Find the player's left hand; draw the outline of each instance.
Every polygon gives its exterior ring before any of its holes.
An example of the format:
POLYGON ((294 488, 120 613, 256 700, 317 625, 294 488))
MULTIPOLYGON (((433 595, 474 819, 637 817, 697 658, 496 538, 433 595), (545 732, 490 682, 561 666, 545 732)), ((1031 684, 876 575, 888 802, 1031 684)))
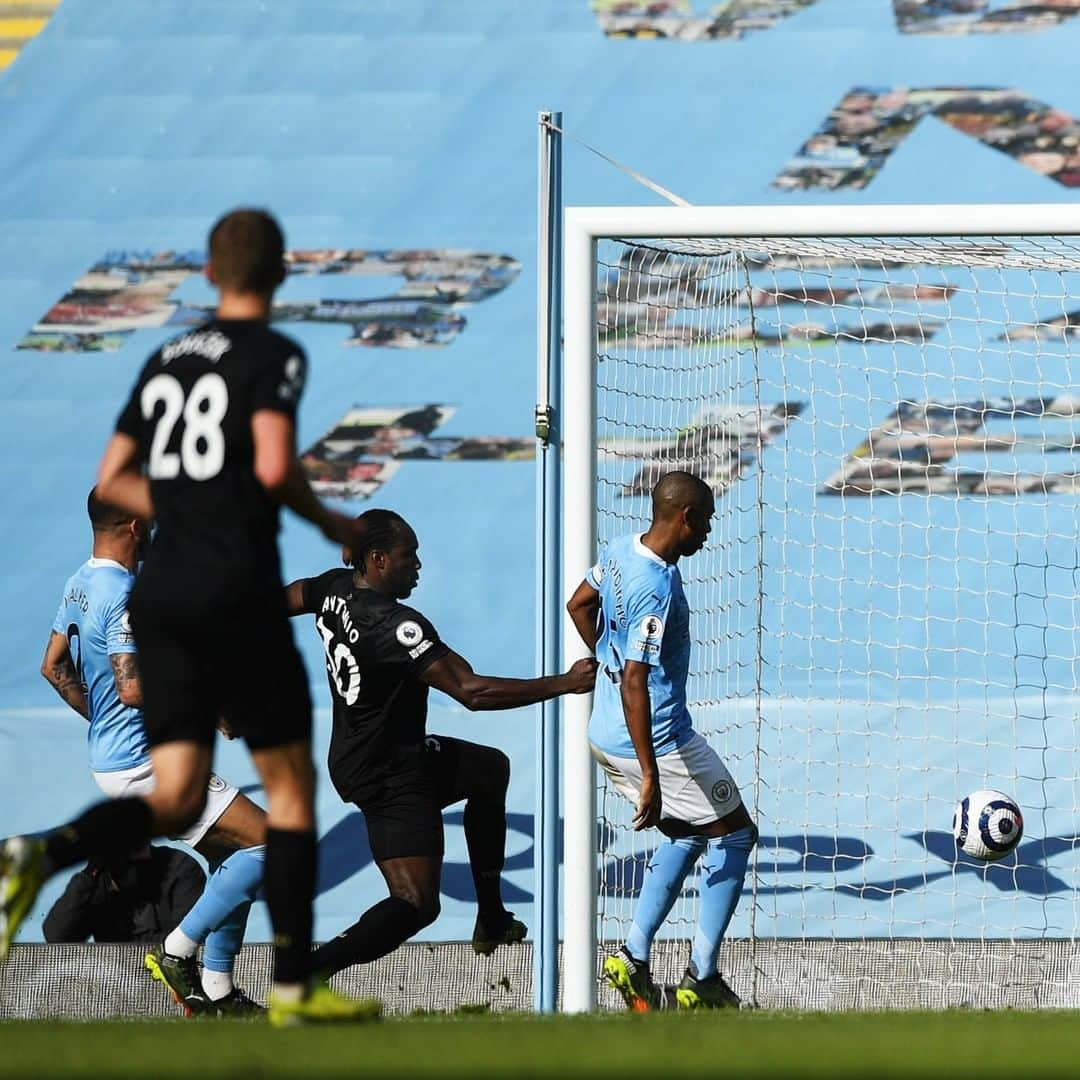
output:
POLYGON ((647 776, 643 778, 639 798, 638 807, 632 822, 635 831, 640 831, 657 825, 660 821, 662 805, 661 791, 658 779, 647 776))
POLYGON ((570 683, 570 692, 576 694, 588 693, 594 688, 598 667, 598 662, 593 656, 577 660, 567 672, 566 676, 570 683))

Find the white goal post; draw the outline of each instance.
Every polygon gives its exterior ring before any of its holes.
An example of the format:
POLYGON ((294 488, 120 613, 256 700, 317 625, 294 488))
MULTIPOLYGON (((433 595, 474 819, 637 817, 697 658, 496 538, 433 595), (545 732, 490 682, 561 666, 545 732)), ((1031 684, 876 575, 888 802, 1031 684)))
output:
MULTIPOLYGON (((804 1005, 817 1000, 757 986, 773 977, 765 942, 811 953, 828 943, 874 942, 879 970, 903 954, 905 978, 935 984, 916 1003, 1016 1003, 972 989, 990 965, 1017 971, 1025 941, 1076 936, 1075 818, 1080 760, 1065 739, 1079 702, 1080 560, 1068 534, 1079 519, 1080 471, 1064 467, 1080 441, 1080 373, 1073 389, 1072 328, 1080 335, 1080 205, 909 206, 572 207, 564 215, 563 582, 571 593, 610 536, 643 526, 649 486, 667 467, 708 469, 718 495, 712 547, 684 565, 695 629, 691 710, 734 774, 763 834, 731 934, 763 944, 738 953, 747 966, 740 992, 766 1004, 804 1005), (1000 788, 1019 799, 1029 836, 1043 845, 988 869, 950 865, 945 843, 954 801, 980 787, 1000 788), (937 980, 961 956, 971 969, 937 980), (916 944, 945 942, 940 959, 916 944)), ((576 1013, 597 1007, 598 926, 612 947, 624 931, 647 854, 598 784, 586 737, 591 697, 563 698, 564 856, 562 1009, 576 1013), (602 897, 600 854, 621 882, 614 902, 602 897)), ((1040 967, 1031 979, 1060 989, 1035 1003, 1073 1003, 1067 984, 1040 967)), ((562 629, 566 664, 585 652, 568 617, 562 629)), ((676 911, 678 937, 693 925, 693 891, 676 911)), ((849 1004, 875 1004, 872 991, 849 1004)))

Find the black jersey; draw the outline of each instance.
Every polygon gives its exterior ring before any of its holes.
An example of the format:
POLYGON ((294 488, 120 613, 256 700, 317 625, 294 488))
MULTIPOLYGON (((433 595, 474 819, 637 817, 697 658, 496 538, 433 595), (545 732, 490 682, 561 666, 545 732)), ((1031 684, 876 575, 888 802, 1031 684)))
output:
POLYGON ((299 345, 257 320, 213 320, 166 343, 149 358, 117 423, 117 431, 135 437, 150 482, 158 529, 146 562, 147 575, 183 589, 181 598, 208 599, 280 583, 277 539, 280 511, 254 475, 253 413, 269 409, 294 418, 306 375, 306 358, 299 345))
POLYGON ((358 803, 378 793, 386 779, 420 765, 426 726, 428 687, 417 678, 421 671, 450 651, 429 621, 417 611, 370 589, 353 587, 353 571, 340 568, 304 582, 304 608, 315 612, 316 626, 326 651, 328 679, 333 700, 333 729, 328 761, 330 776, 341 797, 358 803))

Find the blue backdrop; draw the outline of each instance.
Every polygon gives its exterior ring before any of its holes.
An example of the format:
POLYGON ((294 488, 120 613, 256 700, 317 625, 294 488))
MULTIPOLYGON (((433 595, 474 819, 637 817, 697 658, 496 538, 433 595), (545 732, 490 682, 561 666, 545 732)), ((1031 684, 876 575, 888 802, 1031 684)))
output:
MULTIPOLYGON (((83 730, 37 674, 62 582, 89 552, 83 503, 119 405, 147 353, 172 332, 158 299, 100 312, 82 295, 54 307, 108 252, 200 252, 213 217, 234 204, 268 205, 282 217, 292 249, 381 252, 473 251, 518 261, 522 270, 462 311, 467 322, 441 324, 444 348, 345 347, 357 327, 397 324, 371 310, 342 322, 298 321, 289 326, 313 359, 300 419, 300 444, 312 446, 353 407, 455 406, 435 435, 531 437, 534 394, 536 110, 562 108, 568 128, 696 203, 1054 202, 1071 198, 1069 123, 1080 111, 1074 59, 1080 46, 1080 18, 991 34, 973 21, 899 26, 890 0, 826 0, 798 5, 768 26, 715 30, 706 10, 673 3, 666 23, 612 3, 403 0, 258 1, 68 0, 0 80, 0 290, 0 358, 7 388, 0 401, 0 473, 6 609, 0 649, 0 833, 44 828, 78 811, 97 794, 85 767, 83 730), (1039 117, 1060 109, 1052 145, 994 144, 916 97, 910 131, 870 148, 852 142, 857 124, 841 120, 837 139, 807 145, 832 111, 857 112, 851 93, 937 88, 1011 88, 1039 117), (79 319, 95 321, 104 339, 85 352, 63 337, 79 319)), ((525 676, 533 667, 534 468, 528 460, 403 460, 375 496, 416 525, 425 567, 415 602, 479 671, 525 676)), ((852 792, 844 823, 869 822, 861 835, 802 809, 805 768, 798 769, 787 806, 763 804, 762 832, 778 833, 767 817, 816 824, 815 839, 777 840, 773 849, 813 888, 779 904, 779 933, 914 933, 960 927, 951 882, 936 893, 932 873, 951 874, 939 834, 949 827, 950 788, 913 787, 910 837, 897 836, 895 798, 880 814, 871 792, 852 792), (877 879, 865 847, 916 866, 913 888, 885 924, 874 911, 874 889, 836 887, 851 864, 872 885, 877 879), (833 921, 802 921, 806 905, 833 921)), ((497 744, 512 756, 509 905, 531 921, 534 711, 474 716, 433 694, 429 729, 497 744)), ((332 936, 382 893, 360 822, 323 782, 318 805, 325 844, 316 936, 332 936)), ((965 888, 994 922, 1004 932, 1072 931, 1074 846, 1058 840, 1028 860, 1051 859, 1055 877, 972 878, 965 888), (1060 916, 1046 902, 1048 891, 1069 901, 1060 916)), ((282 301, 359 300, 403 295, 401 259, 357 273, 291 276, 282 301)), ((566 204, 653 202, 655 197, 590 154, 566 147, 566 204)), ((443 914, 427 938, 466 938, 474 920, 459 816, 449 816, 443 914)), ((306 526, 288 521, 282 540, 287 575, 306 576, 332 565, 336 553, 306 526)), ((1071 755, 1057 772, 1068 791, 1049 794, 1039 746, 1018 770, 1028 802, 1071 808, 1071 755)), ((318 636, 306 625, 297 629, 317 700, 319 757, 329 730, 318 636)), ((1072 747, 1072 701, 1039 713, 1044 746, 1072 747)), ((254 783, 243 748, 222 746, 218 770, 236 783, 254 783)), ((179 275, 172 298, 194 306, 211 300, 199 277, 179 275)), ((1030 821, 1034 836, 1072 837, 1070 813, 1030 821)), ((851 747, 806 749, 828 760, 873 753, 854 730, 851 747)), ((59 882, 46 890, 23 938, 33 940, 59 882)), ((1053 519, 1067 537, 1075 524, 1071 503, 1053 519)), ((853 445, 812 444, 836 463, 853 445)), ((268 934, 261 904, 252 918, 252 938, 268 934)), ((815 686, 789 686, 790 697, 813 697, 815 686)), ((787 896, 782 867, 767 886, 787 896)), ((909 536, 927 536, 938 507, 909 536)), ((899 401, 895 385, 880 386, 883 401, 899 401)), ((828 669, 827 644, 813 655, 828 669)), ((1071 667, 1052 683, 1071 686, 1071 667)), ((1055 591, 1072 589, 1071 569, 1055 591)), ((852 514, 868 530, 865 506, 852 514)), ((745 909, 733 932, 747 932, 745 909)))

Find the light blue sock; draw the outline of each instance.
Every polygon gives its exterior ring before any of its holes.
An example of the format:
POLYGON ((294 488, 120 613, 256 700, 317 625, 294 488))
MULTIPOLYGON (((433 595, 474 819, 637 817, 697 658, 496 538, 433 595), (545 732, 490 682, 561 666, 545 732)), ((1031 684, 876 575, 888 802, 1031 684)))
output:
POLYGON ((705 849, 706 841, 701 837, 687 837, 674 840, 667 840, 656 849, 645 870, 643 886, 636 905, 633 923, 624 947, 636 961, 647 962, 653 939, 670 911, 694 862, 705 849))
POLYGON ((203 956, 203 966, 206 970, 227 973, 233 970, 235 959, 240 950, 252 902, 248 901, 237 905, 226 917, 225 922, 210 932, 206 938, 203 956))
POLYGON ((262 883, 265 847, 259 846, 236 851, 221 863, 211 874, 205 890, 180 924, 179 930, 194 942, 205 942, 203 965, 213 971, 230 971, 240 946, 250 907, 262 883))
POLYGON ((757 837, 756 828, 750 826, 727 835, 709 840, 701 869, 699 887, 699 918, 691 955, 691 962, 697 978, 710 978, 717 973, 717 963, 719 948, 742 891, 748 859, 757 837))

